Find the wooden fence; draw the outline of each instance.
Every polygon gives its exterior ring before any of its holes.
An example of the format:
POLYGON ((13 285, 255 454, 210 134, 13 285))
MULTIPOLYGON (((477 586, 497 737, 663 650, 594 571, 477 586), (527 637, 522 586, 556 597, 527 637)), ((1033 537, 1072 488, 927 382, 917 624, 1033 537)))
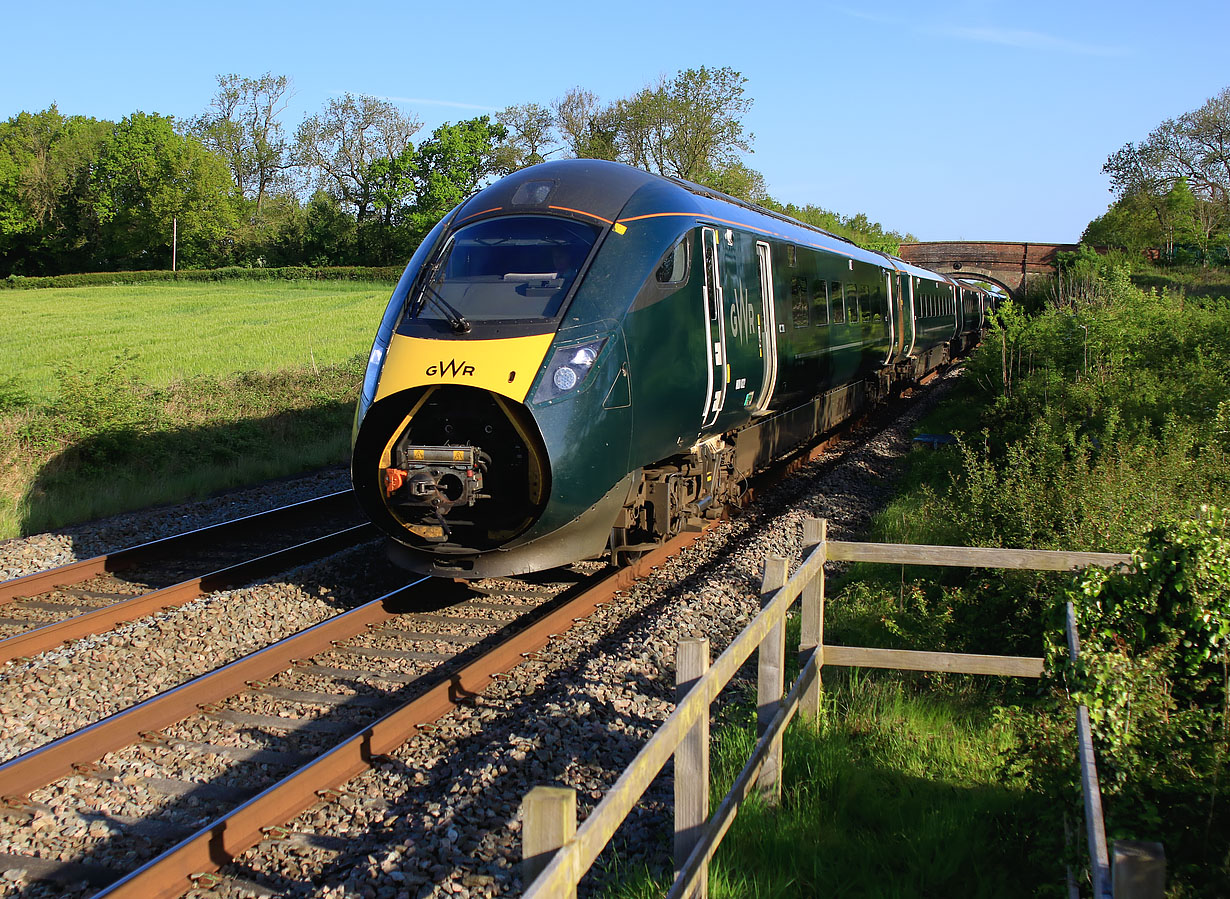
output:
MULTIPOLYGON (((827 665, 1032 677, 1042 676, 1044 659, 825 645, 823 635, 826 561, 842 561, 1041 570, 1078 570, 1090 565, 1113 567, 1130 565, 1130 557, 1120 554, 859 543, 827 541, 827 522, 813 519, 804 523, 803 562, 788 580, 788 560, 773 555, 767 558, 761 592, 762 611, 710 666, 707 639, 688 639, 677 644, 677 707, 577 830, 575 791, 565 788, 536 786, 523 800, 523 875, 526 897, 576 897, 576 886, 662 768, 675 758, 675 879, 667 897, 707 897, 707 866, 743 802, 754 790, 772 804, 780 797, 782 738, 786 725, 797 712, 815 719, 821 709, 821 667, 827 665), (712 702, 753 652, 758 652, 757 723, 759 741, 731 789, 711 816, 709 812, 709 710, 712 702), (785 620, 796 599, 801 600, 800 673, 784 700, 785 620)), ((1078 711, 1080 754, 1095 899, 1113 896, 1087 710, 1078 711)), ((1115 844, 1113 899, 1161 898, 1165 863, 1156 844, 1115 844)), ((1070 651, 1077 652, 1075 626, 1069 622, 1070 651)))

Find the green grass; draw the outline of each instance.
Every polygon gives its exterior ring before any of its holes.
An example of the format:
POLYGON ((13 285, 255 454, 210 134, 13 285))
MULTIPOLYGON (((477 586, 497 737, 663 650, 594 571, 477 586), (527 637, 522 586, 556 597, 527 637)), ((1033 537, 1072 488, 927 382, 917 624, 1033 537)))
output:
POLYGON ((373 282, 247 282, 173 283, 0 292, 0 312, 7 326, 0 334, 0 539, 45 530, 127 510, 203 496, 220 490, 344 462, 348 453, 351 420, 368 350, 391 287, 373 282))
POLYGON ((64 367, 89 373, 102 372, 119 357, 130 356, 129 373, 155 388, 200 375, 220 377, 243 371, 275 372, 282 369, 333 365, 369 351, 373 335, 392 288, 388 284, 304 281, 161 284, 0 292, 0 381, 37 402, 51 400, 57 389, 56 370, 64 367))
MULTIPOLYGON (((929 696, 914 679, 886 673, 826 672, 825 706, 820 722, 796 721, 788 728, 784 742, 783 794, 780 806, 772 809, 753 799, 743 806, 710 867, 712 897, 809 897, 825 895, 882 897, 963 896, 1035 896, 1061 884, 1060 825, 1040 831, 1033 829, 1042 813, 1040 797, 1002 778, 1001 752, 1012 744, 1012 736, 974 683, 929 696)), ((751 752, 755 741, 753 706, 740 705, 712 737, 713 790, 710 804, 714 809, 751 752)), ((606 894, 613 899, 639 899, 662 895, 671 880, 666 873, 639 870, 606 894)))

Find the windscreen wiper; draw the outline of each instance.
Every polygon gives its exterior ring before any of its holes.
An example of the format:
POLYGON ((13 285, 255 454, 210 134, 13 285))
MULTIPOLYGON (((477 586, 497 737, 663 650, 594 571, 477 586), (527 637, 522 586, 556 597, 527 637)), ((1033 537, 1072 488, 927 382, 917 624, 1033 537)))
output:
POLYGON ((435 290, 431 286, 430 280, 424 284, 417 304, 412 314, 416 317, 420 314, 428 301, 432 302, 440 311, 444 312, 453 331, 457 333, 468 333, 471 329, 471 323, 454 307, 450 304, 435 290))

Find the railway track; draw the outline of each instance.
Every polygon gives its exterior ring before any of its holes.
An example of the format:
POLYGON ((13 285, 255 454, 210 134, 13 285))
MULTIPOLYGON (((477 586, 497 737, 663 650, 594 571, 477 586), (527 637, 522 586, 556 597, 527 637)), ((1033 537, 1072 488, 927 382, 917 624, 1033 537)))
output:
MULTIPOLYGON (((670 628, 734 629, 754 602, 760 546, 749 565, 722 541, 702 540, 699 563, 666 562, 667 548, 599 586, 583 565, 554 582, 541 577, 477 582, 470 586, 420 582, 371 602, 0 767, 0 792, 7 797, 0 834, 0 895, 228 895, 280 895, 283 888, 303 895, 353 875, 384 883, 380 896, 417 895, 422 884, 450 881, 463 895, 493 895, 517 884, 507 859, 514 854, 517 790, 494 789, 513 776, 578 783, 597 799, 606 780, 589 753, 648 726, 670 699, 654 699, 654 682, 670 660, 650 621, 667 619, 670 628), (594 638, 567 629, 592 611, 598 623, 577 628, 613 628, 638 661, 613 666, 588 658, 594 638), (471 743, 488 746, 479 763, 461 762, 471 743), (573 680, 584 685, 585 701, 574 700, 573 680), (399 844, 386 830, 413 834, 399 844), (471 827, 466 814, 488 823, 471 827)), ((771 506, 767 512, 750 511, 728 528, 739 534, 785 526, 771 506)), ((828 454, 803 480, 841 469, 839 454, 828 454)), ((817 449, 781 469, 798 468, 824 451, 817 449)))
POLYGON ((229 588, 341 550, 373 537, 374 529, 363 520, 349 491, 343 491, 158 540, 0 583, 0 664, 44 652, 70 640, 98 633, 157 611, 184 604, 213 591, 229 588))
POLYGON ((108 896, 178 896, 271 831, 333 791, 458 704, 469 700, 628 586, 642 573, 698 538, 690 533, 622 571, 592 574, 577 566, 552 572, 551 579, 482 581, 465 586, 425 579, 363 605, 114 716, 0 766, 6 816, 53 828, 53 844, 0 845, 0 866, 62 888, 84 882, 108 896), (143 861, 156 856, 126 875, 122 862, 143 861), (51 858, 56 854, 90 863, 51 858))

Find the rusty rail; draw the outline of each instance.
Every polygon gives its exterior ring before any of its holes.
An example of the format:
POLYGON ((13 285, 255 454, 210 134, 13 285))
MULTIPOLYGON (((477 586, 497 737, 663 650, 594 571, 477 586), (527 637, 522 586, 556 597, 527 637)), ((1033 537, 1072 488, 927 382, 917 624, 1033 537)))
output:
POLYGON ((703 531, 685 533, 568 600, 468 664, 419 697, 365 727, 362 731, 104 890, 99 896, 133 899, 171 899, 192 888, 194 876, 215 871, 263 838, 262 828, 286 822, 319 800, 318 793, 339 787, 370 766, 374 758, 390 753, 416 733, 419 727, 435 721, 457 705, 480 694, 496 675, 518 667, 528 654, 546 647, 552 638, 564 633, 662 562, 686 548, 715 526, 714 522, 703 531))
POLYGON ((164 609, 183 605, 210 592, 236 587, 253 580, 348 548, 376 536, 375 526, 362 524, 281 550, 186 581, 60 621, 34 628, 0 640, 0 664, 49 650, 65 642, 105 631, 117 625, 164 609))
POLYGON ((352 511, 355 507, 352 491, 346 490, 155 540, 44 571, 0 582, 0 605, 21 597, 45 592, 60 586, 75 584, 100 574, 119 570, 223 539, 233 539, 247 532, 275 527, 282 521, 298 519, 305 515, 326 515, 352 511))
POLYGON ((335 641, 345 640, 395 616, 387 607, 429 579, 424 578, 240 659, 75 732, 0 765, 0 793, 10 804, 20 804, 28 793, 74 773, 74 769, 96 761, 108 753, 138 741, 145 732, 160 730, 198 712, 200 707, 238 693, 255 681, 266 679, 288 668, 295 659, 329 650, 335 641))

